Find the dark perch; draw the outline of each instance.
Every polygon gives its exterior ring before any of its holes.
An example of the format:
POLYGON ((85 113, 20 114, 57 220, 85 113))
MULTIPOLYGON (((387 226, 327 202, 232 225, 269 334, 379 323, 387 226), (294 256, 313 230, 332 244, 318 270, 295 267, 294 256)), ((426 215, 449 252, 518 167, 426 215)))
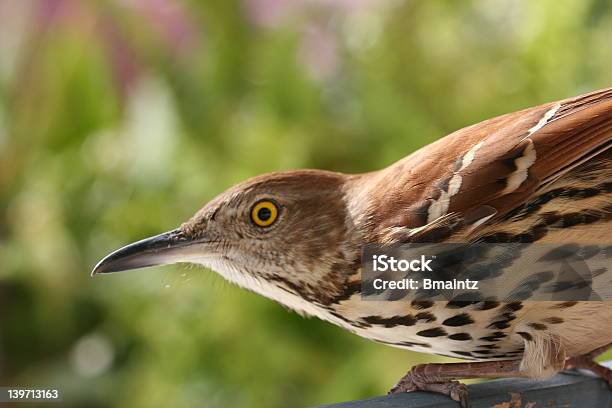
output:
MULTIPOLYGON (((526 379, 502 379, 471 385, 469 389, 473 408, 571 408, 575 407, 586 408, 601 408, 612 407, 612 392, 604 380, 582 371, 560 374, 548 380, 542 381, 537 381, 526 379)), ((459 404, 446 397, 431 393, 421 392, 377 397, 364 400, 325 405, 319 406, 321 408, 458 408, 459 404)), ((612 368, 612 360, 604 364, 612 368)))

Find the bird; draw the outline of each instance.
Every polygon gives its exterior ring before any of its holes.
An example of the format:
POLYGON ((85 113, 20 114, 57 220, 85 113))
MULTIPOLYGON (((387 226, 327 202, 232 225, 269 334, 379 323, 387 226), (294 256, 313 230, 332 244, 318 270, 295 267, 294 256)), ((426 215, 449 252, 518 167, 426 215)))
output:
POLYGON ((422 299, 397 302, 363 300, 363 249, 368 244, 459 243, 536 243, 602 245, 611 243, 612 211, 612 87, 498 116, 456 131, 420 149, 381 170, 358 174, 306 169, 275 172, 253 177, 228 189, 202 207, 194 216, 173 230, 128 245, 109 254, 94 267, 92 276, 165 264, 188 263, 210 268, 232 283, 273 300, 302 315, 315 316, 365 338, 399 348, 462 359, 462 362, 420 364, 411 368, 389 393, 428 391, 445 394, 464 407, 470 406, 468 388, 459 379, 508 377, 547 378, 564 369, 580 368, 593 371, 612 385, 612 371, 592 360, 612 346, 612 302, 606 299, 594 301, 564 300, 557 301, 492 299, 474 301, 422 299))

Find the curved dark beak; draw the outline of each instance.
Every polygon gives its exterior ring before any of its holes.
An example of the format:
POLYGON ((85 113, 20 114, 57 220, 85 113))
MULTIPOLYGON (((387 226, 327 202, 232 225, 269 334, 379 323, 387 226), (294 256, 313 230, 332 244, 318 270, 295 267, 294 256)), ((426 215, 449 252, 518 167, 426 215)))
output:
POLYGON ((94 268, 91 274, 93 275, 124 271, 140 268, 182 262, 188 262, 202 256, 202 248, 198 248, 194 245, 203 241, 192 241, 184 236, 183 232, 177 229, 130 244, 115 251, 103 258, 94 268))

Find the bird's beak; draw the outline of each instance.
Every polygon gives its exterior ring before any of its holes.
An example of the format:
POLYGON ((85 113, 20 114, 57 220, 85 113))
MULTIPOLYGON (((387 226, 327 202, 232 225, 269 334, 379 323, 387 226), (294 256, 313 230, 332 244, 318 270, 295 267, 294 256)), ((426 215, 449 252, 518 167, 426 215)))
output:
POLYGON ((202 240, 193 241, 185 237, 181 230, 177 229, 130 244, 119 249, 111 253, 101 260, 93 269, 92 274, 93 275, 124 271, 152 266, 194 261, 203 256, 203 244, 206 242, 202 240))

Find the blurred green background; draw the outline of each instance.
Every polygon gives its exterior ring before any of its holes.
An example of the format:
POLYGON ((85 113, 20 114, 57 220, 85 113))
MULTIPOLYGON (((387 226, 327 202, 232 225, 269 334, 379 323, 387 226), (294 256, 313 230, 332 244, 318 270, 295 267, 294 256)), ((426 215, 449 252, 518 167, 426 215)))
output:
POLYGON ((88 273, 99 258, 123 244, 176 227, 208 200, 235 182, 263 172, 308 167, 350 172, 375 170, 454 130, 496 115, 612 85, 612 3, 606 0, 371 1, 363 0, 273 0, 215 1, 113 0, 0 0, 0 385, 57 386, 64 391, 65 406, 112 407, 296 407, 355 399, 384 393, 414 362, 442 360, 368 342, 321 321, 302 318, 265 299, 225 283, 211 271, 181 266, 165 267, 92 279, 88 273))

